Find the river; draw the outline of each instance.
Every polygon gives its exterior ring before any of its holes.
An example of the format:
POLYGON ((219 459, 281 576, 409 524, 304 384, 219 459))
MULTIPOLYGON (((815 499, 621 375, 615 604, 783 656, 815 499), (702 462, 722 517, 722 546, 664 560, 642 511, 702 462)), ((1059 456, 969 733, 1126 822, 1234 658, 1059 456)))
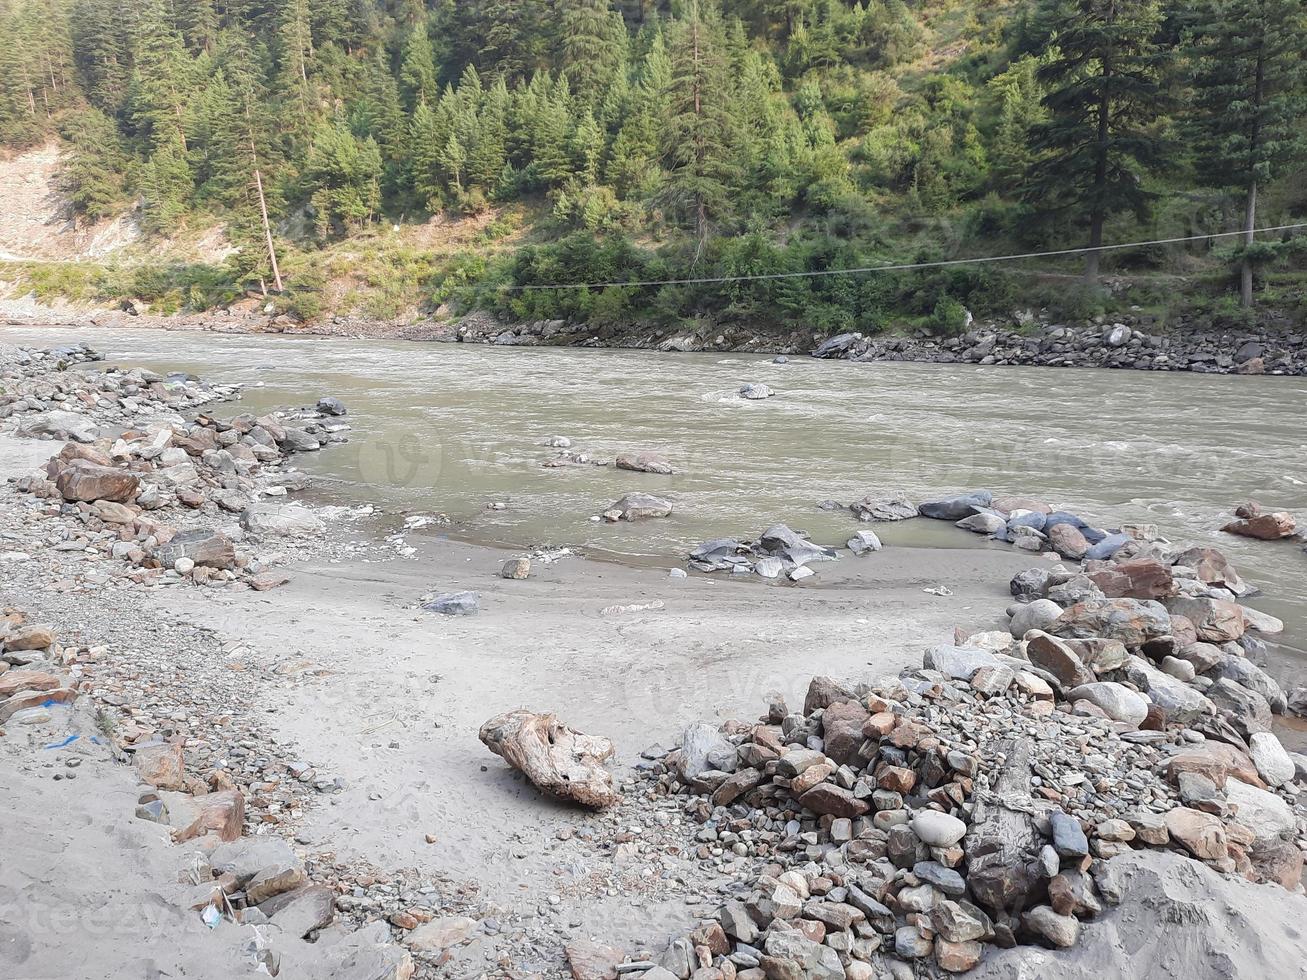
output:
MULTIPOLYGON (((1253 604, 1287 621, 1281 649, 1307 667, 1307 557, 1297 543, 1248 541, 1218 532, 1236 503, 1248 498, 1307 517, 1307 467, 1303 453, 1307 379, 900 363, 863 364, 795 358, 782 365, 760 356, 453 345, 124 329, 2 328, 0 339, 33 345, 86 341, 114 362, 247 384, 244 408, 254 411, 334 395, 346 402, 354 428, 349 447, 297 458, 302 469, 335 482, 353 499, 450 515, 463 536, 517 545, 572 545, 644 561, 673 562, 696 542, 720 535, 751 536, 777 520, 808 531, 821 543, 840 544, 859 526, 847 512, 822 512, 817 502, 904 493, 913 499, 979 487, 1043 498, 1103 524, 1150 521, 1175 542, 1216 545, 1233 558, 1244 577, 1266 591, 1253 604), (645 475, 586 465, 549 468, 540 465, 558 452, 541 443, 558 434, 598 457, 643 448, 666 454, 678 472, 672 476, 645 475), (672 498, 677 509, 671 519, 613 526, 590 519, 632 489, 672 498), (754 380, 773 387, 776 397, 754 402, 737 397, 739 385, 754 380)), ((1002 547, 937 521, 875 526, 887 544, 1002 547)))

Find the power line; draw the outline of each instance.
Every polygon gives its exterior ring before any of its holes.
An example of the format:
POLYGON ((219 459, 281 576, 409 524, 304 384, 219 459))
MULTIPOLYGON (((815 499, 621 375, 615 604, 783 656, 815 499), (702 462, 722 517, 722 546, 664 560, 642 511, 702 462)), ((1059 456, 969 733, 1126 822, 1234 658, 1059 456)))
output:
MULTIPOLYGON (((671 285, 693 285, 851 275, 893 271, 907 271, 972 264, 984 264, 1029 259, 1066 256, 1153 246, 1185 243, 1246 235, 1249 231, 1231 231, 1217 233, 1046 251, 909 263, 897 263, 842 269, 694 278, 678 278, 658 280, 608 281, 584 283, 566 283, 507 285, 495 287, 502 291, 516 292, 570 289, 587 289, 617 287, 645 287, 671 285)), ((1307 222, 1252 229, 1252 234, 1258 234, 1307 228, 1307 222)), ((473 289, 478 287, 469 285, 455 288, 473 289)))

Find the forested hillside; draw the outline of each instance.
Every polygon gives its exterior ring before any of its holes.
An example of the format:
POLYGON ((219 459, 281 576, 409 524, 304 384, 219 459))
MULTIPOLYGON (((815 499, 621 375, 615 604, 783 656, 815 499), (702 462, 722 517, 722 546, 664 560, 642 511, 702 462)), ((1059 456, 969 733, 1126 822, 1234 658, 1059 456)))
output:
POLYGON ((220 265, 164 263, 131 273, 30 267, 21 273, 46 290, 134 291, 192 308, 226 302, 246 289, 267 288, 293 313, 314 316, 342 255, 387 298, 374 312, 485 305, 511 317, 798 322, 823 330, 878 330, 902 317, 953 330, 968 307, 982 313, 1042 304, 1088 313, 1110 299, 1091 285, 1099 274, 1125 275, 1131 301, 1234 315, 1242 303, 1301 316, 1307 237, 1298 232, 1107 252, 1055 261, 807 279, 553 291, 502 290, 503 285, 705 277, 820 270, 1197 235, 1307 220, 1307 26, 1303 0, 921 0, 676 0, 486 0, 474 3, 438 0, 0 0, 0 141, 14 151, 57 137, 66 149, 60 184, 83 222, 138 208, 144 231, 162 239, 221 224, 236 250, 220 265), (433 218, 478 217, 476 237, 436 249, 413 244, 402 231, 433 218))

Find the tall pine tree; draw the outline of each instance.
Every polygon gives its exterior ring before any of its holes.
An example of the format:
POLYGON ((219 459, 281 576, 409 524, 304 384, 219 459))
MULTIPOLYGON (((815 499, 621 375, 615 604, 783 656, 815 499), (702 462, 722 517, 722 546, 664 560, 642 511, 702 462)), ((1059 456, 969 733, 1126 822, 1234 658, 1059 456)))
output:
POLYGON ((1240 296, 1245 309, 1253 305, 1254 258, 1251 252, 1257 220, 1259 190, 1307 151, 1307 139, 1302 126, 1307 110, 1307 92, 1304 87, 1307 52, 1307 21, 1302 0, 1203 0, 1189 11, 1187 39, 1191 47, 1193 97, 1187 123, 1195 138, 1200 177, 1210 186, 1238 189, 1244 195, 1243 235, 1244 249, 1240 264, 1240 296))
POLYGON ((1038 78, 1049 89, 1043 100, 1051 118, 1032 127, 1032 143, 1037 155, 1030 168, 1028 195, 1043 209, 1056 212, 1074 211, 1089 229, 1084 276, 1096 283, 1105 221, 1117 212, 1132 211, 1142 216, 1150 201, 1143 177, 1159 163, 1162 144, 1155 126, 1163 105, 1159 77, 1163 55, 1156 40, 1161 16, 1155 0, 1043 0, 1037 16, 1041 34, 1058 55, 1038 70, 1038 78))

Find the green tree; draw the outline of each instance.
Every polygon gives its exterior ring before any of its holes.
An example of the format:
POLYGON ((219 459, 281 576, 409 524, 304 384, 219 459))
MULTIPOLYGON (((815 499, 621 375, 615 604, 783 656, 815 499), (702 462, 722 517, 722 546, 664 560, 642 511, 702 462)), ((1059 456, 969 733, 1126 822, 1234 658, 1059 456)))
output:
POLYGON ((382 170, 381 153, 375 140, 370 137, 359 140, 342 120, 322 122, 315 131, 304 177, 313 189, 310 200, 316 214, 316 224, 319 234, 325 236, 337 228, 357 228, 372 220, 381 203, 380 181, 382 170))
POLYGON ((406 38, 402 55, 400 71, 400 81, 410 110, 419 103, 432 102, 438 94, 434 53, 427 27, 426 21, 422 20, 413 27, 406 38))
POLYGON ((732 113, 732 88, 727 62, 722 52, 723 40, 720 14, 706 2, 690 0, 685 16, 672 25, 670 50, 673 68, 669 92, 669 112, 663 135, 663 156, 667 172, 660 198, 687 217, 694 230, 695 244, 694 259, 696 263, 704 253, 713 223, 729 214, 729 188, 737 173, 733 142, 735 123, 732 113))
POLYGON ((125 191, 124 178, 128 168, 128 158, 113 121, 96 109, 88 108, 69 115, 62 123, 61 132, 69 147, 64 157, 59 178, 60 189, 66 195, 76 214, 94 221, 114 214, 122 205, 125 191))
POLYGON ((561 69, 578 101, 590 107, 596 106, 624 68, 626 59, 627 33, 620 14, 610 10, 606 0, 559 0, 558 13, 561 43, 561 69))
POLYGON ((177 178, 177 157, 184 158, 187 147, 186 121, 189 101, 194 90, 195 76, 193 63, 181 37, 174 28, 163 0, 144 0, 137 32, 130 100, 132 117, 155 152, 166 146, 175 147, 179 154, 170 154, 160 164, 170 176, 169 180, 177 178))
POLYGON ((1159 79, 1163 54, 1156 40, 1161 17, 1155 0, 1043 0, 1038 13, 1041 36, 1058 49, 1056 56, 1036 73, 1048 91, 1043 101, 1050 118, 1032 128, 1032 145, 1036 154, 1030 170, 1029 196, 1042 210, 1073 211, 1087 224, 1089 250, 1085 255, 1085 277, 1096 283, 1105 221, 1114 214, 1127 210, 1143 215, 1151 198, 1144 185, 1144 176, 1160 164, 1162 142, 1155 126, 1163 105, 1159 79))
POLYGON ((1209 186, 1238 189, 1244 195, 1244 248, 1240 263, 1241 301, 1244 308, 1252 307, 1254 282, 1253 230, 1257 227, 1258 191, 1307 151, 1307 141, 1302 124, 1307 111, 1304 60, 1307 55, 1307 21, 1302 0, 1204 0, 1190 10, 1186 38, 1191 50, 1193 96, 1187 122, 1196 143, 1200 177, 1209 186))

